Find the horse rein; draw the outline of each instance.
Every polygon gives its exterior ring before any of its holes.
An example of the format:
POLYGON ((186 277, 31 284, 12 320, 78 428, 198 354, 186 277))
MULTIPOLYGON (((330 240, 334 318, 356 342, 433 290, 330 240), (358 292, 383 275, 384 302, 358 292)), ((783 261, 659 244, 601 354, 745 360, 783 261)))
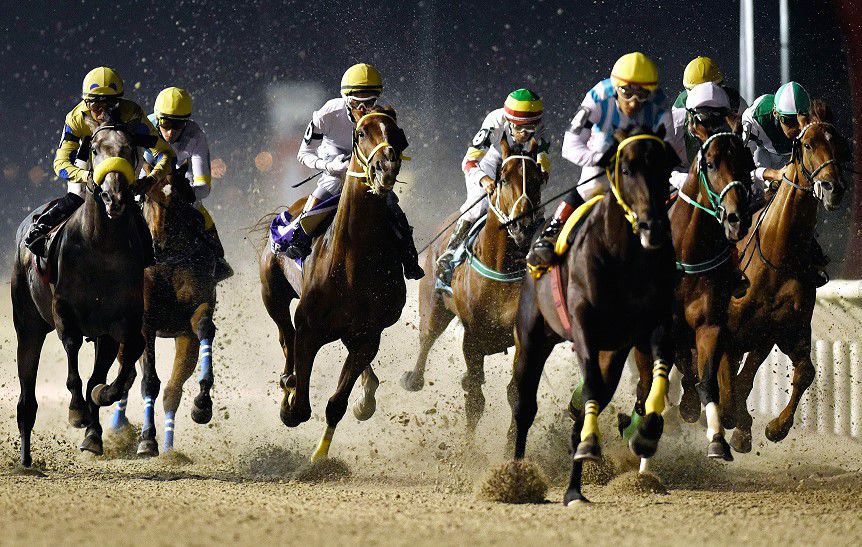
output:
POLYGON ((632 226, 633 233, 638 233, 638 219, 637 215, 631 207, 627 204, 623 198, 619 187, 620 183, 620 165, 619 158, 621 150, 633 142, 640 140, 652 140, 660 142, 665 147, 665 141, 654 135, 635 135, 624 139, 618 145, 614 157, 614 175, 612 178, 610 166, 605 168, 605 173, 610 183, 611 190, 617 202, 623 210, 626 219, 632 226))
POLYGON ((742 188, 746 195, 748 194, 748 188, 742 181, 734 180, 724 187, 720 193, 717 193, 712 190, 709 180, 703 165, 706 161, 706 151, 710 143, 715 139, 719 137, 728 137, 737 139, 742 143, 742 138, 737 134, 730 132, 719 132, 708 137, 699 150, 697 159, 698 163, 698 178, 706 192, 707 197, 712 208, 706 207, 702 205, 686 194, 681 189, 677 192, 681 199, 692 206, 700 209, 714 217, 719 223, 723 223, 726 217, 726 211, 722 204, 723 200, 730 190, 736 187, 742 188))
POLYGON ((500 167, 505 166, 509 161, 516 160, 521 160, 522 166, 522 193, 510 208, 508 215, 501 209, 500 200, 500 193, 495 189, 494 196, 494 200, 489 200, 489 208, 495 215, 502 224, 506 224, 513 220, 513 216, 518 205, 522 201, 526 201, 531 210, 534 206, 527 194, 526 161, 530 162, 538 167, 538 163, 536 159, 526 155, 512 155, 504 159, 500 167))
MULTIPOLYGON (((385 140, 376 145, 367 156, 362 151, 359 147, 356 137, 356 132, 366 119, 377 116, 387 118, 397 125, 396 120, 388 114, 381 112, 370 112, 362 116, 356 123, 356 129, 354 132, 353 147, 353 151, 363 171, 355 171, 347 170, 346 175, 355 178, 371 188, 373 187, 374 173, 372 164, 372 160, 381 149, 392 146, 385 140)), ((401 160, 409 160, 410 158, 401 154, 401 160)))
POLYGON ((822 188, 823 181, 816 178, 816 175, 829 165, 835 164, 840 171, 840 165, 837 159, 833 158, 824 162, 812 171, 808 171, 804 163, 804 153, 801 151, 802 139, 809 128, 816 125, 823 125, 835 129, 833 125, 829 123, 816 121, 810 123, 803 127, 799 134, 794 140, 791 158, 791 164, 795 159, 797 153, 799 157, 799 170, 812 186, 808 187, 801 186, 798 182, 790 180, 784 173, 781 181, 796 189, 813 194, 818 200, 822 200, 824 196, 822 188))

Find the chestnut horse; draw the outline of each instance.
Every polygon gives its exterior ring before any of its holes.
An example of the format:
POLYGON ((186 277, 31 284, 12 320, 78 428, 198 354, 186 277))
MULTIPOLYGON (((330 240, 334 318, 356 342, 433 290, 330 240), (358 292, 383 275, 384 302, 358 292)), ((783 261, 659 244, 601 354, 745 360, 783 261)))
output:
MULTIPOLYGON (((425 369, 429 350, 454 317, 458 316, 464 328, 462 348, 467 369, 461 383, 464 390, 468 435, 472 437, 485 405, 483 392, 485 356, 502 352, 514 345, 513 326, 523 278, 526 272, 524 257, 537 223, 538 211, 529 212, 541 201, 541 186, 544 180, 535 158, 537 143, 532 138, 522 153, 513 153, 504 134, 500 141, 502 160, 497 184, 490 198, 489 212, 484 226, 478 234, 464 264, 453 273, 451 296, 435 289, 435 278, 429 275, 421 281, 419 290, 420 348, 414 370, 405 372, 400 383, 408 391, 419 391, 423 386, 425 369), (525 213, 519 221, 506 224, 525 213)), ((439 255, 445 250, 447 237, 426 255, 426 271, 432 271, 439 255)))
MULTIPOLYGON (((793 363, 792 391, 787 406, 766 426, 766 437, 775 443, 785 438, 793 424, 794 415, 803 393, 813 381, 815 370, 811 360, 811 323, 816 297, 816 289, 810 281, 805 280, 805 273, 810 267, 810 249, 815 233, 818 200, 829 211, 836 210, 844 193, 838 162, 846 151, 844 140, 833 125, 811 116, 794 141, 789 165, 781 184, 769 203, 757 216, 757 220, 747 239, 738 243, 742 268, 752 285, 743 298, 731 300, 728 310, 728 327, 733 339, 733 363, 738 363, 745 352, 749 352, 735 381, 734 392, 736 427, 731 439, 732 447, 739 452, 749 452, 751 448, 751 418, 747 404, 757 370, 775 344, 793 363)), ((690 378, 683 386, 690 388, 690 378)))
POLYGON ((375 410, 374 394, 379 382, 370 366, 378 351, 382 331, 398 320, 406 300, 406 289, 398 244, 388 216, 387 200, 396 182, 406 141, 393 110, 378 106, 366 112, 355 110, 352 114, 357 121, 351 162, 334 219, 324 235, 314 240, 311 253, 305 261, 300 277, 293 273, 297 268, 290 259, 267 248, 261 257, 260 272, 263 300, 268 313, 278 326, 279 338, 285 357, 285 365, 280 384, 284 392, 280 415, 285 426, 294 427, 310 419, 309 381, 315 356, 323 345, 340 339, 350 353, 343 366, 336 390, 326 406, 326 430, 312 459, 316 460, 327 456, 334 430, 346 411, 349 395, 359 376, 363 374, 364 398, 353 410, 359 420, 369 419, 375 410), (298 297, 299 301, 292 322, 289 308, 290 302, 298 297), (288 280, 298 278, 297 286, 288 280))
MULTIPOLYGON (((737 133, 723 132, 709 136, 701 135, 703 143, 670 215, 672 235, 679 268, 683 274, 675 292, 674 329, 677 367, 699 378, 698 391, 701 403, 706 407, 709 427, 707 455, 712 458, 732 459, 718 416, 717 402, 729 400, 731 387, 728 373, 730 369, 728 340, 726 331, 727 307, 734 292, 740 289, 741 278, 733 246, 749 229, 751 220, 748 202, 754 165, 750 151, 737 133), (692 352, 696 352, 696 368, 691 370, 692 352), (717 397, 717 390, 720 385, 723 397, 717 397)), ((638 388, 638 400, 643 401, 651 381, 651 368, 647 359, 639 358, 638 362, 641 379, 638 388)))
POLYGON ((582 461, 599 459, 601 452, 598 437, 598 414, 610 401, 616 389, 626 358, 633 347, 655 358, 655 378, 645 403, 646 415, 629 445, 638 456, 647 457, 654 455, 663 427, 662 413, 667 390, 667 376, 673 356, 672 323, 673 291, 677 276, 666 208, 670 170, 679 160, 663 139, 663 128, 656 136, 637 129, 630 136, 620 131, 615 134, 616 152, 609 174, 611 192, 599 200, 583 222, 562 262, 538 279, 525 278, 515 325, 516 348, 513 377, 508 387, 513 416, 510 438, 514 438, 515 459, 524 458, 528 433, 537 412, 536 395, 544 364, 555 345, 565 340, 571 340, 584 374, 583 396, 584 408, 572 409, 575 420, 572 432, 573 464, 564 504, 586 500, 581 492, 582 461))
MULTIPOLYGON (((149 191, 144 202, 144 213, 153 238, 156 264, 146 269, 144 280, 144 314, 143 329, 146 345, 142 361, 141 391, 145 407, 137 454, 143 456, 159 455, 154 418, 154 404, 162 384, 156 372, 156 336, 174 338, 175 354, 171 376, 164 389, 165 428, 163 451, 173 449, 175 430, 175 413, 179 406, 184 384, 192 374, 200 360, 199 393, 194 399, 191 415, 193 422, 207 424, 213 415, 210 393, 214 381, 212 369, 212 347, 216 328, 212 318, 216 303, 216 283, 213 274, 217 258, 202 235, 204 218, 193 206, 193 192, 185 175, 189 164, 185 163, 149 191)), ((112 427, 119 428, 125 424, 125 400, 121 400, 115 409, 112 427)))
POLYGON ((70 392, 69 421, 74 427, 87 429, 80 449, 99 455, 103 452, 102 427, 99 421, 99 407, 112 404, 124 396, 135 376, 134 364, 145 348, 142 333, 144 261, 139 243, 132 186, 135 181, 135 168, 143 159, 133 137, 123 126, 108 124, 99 125, 90 118, 85 118, 92 132, 92 156, 95 184, 88 185, 83 203, 57 231, 46 262, 48 271, 56 273, 56 280, 40 275, 33 266, 34 256, 22 243, 32 217, 28 215, 18 228, 11 286, 14 325, 18 338, 17 357, 21 393, 18 404, 17 417, 21 441, 21 463, 26 469, 32 465, 30 440, 37 409, 35 394, 36 378, 42 347, 47 334, 55 328, 67 354, 68 370, 66 385, 70 392), (84 395, 78 364, 78 354, 85 337, 95 339, 95 364, 84 395), (121 343, 120 370, 114 381, 105 386, 108 372, 118 353, 121 343))

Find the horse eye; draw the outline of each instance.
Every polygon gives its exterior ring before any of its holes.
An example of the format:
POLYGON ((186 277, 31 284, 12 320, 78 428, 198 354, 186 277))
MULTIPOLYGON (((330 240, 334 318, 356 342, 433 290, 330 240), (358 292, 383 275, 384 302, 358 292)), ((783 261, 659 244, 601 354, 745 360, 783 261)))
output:
POLYGON ((804 146, 805 149, 811 150, 812 148, 813 147, 809 144, 811 143, 805 143, 804 146))
POLYGON ((622 168, 622 174, 627 176, 631 175, 631 173, 629 169, 627 168, 622 168))
POLYGON ((707 162, 707 165, 708 169, 713 170, 715 169, 715 164, 712 162, 707 162))
POLYGON ((365 133, 363 131, 359 131, 358 134, 358 136, 360 139, 365 137, 365 133))

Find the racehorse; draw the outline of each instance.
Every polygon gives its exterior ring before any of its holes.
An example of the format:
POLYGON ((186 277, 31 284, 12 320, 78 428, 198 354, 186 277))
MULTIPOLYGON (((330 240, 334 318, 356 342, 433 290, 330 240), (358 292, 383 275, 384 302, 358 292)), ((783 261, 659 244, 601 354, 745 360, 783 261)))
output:
MULTIPOLYGON (((683 275, 675 292, 674 329, 677 367, 699 378, 698 391, 700 401, 707 409, 709 445, 707 455, 712 458, 733 459, 724 437, 719 413, 731 399, 729 349, 726 329, 727 307, 733 293, 743 288, 733 245, 749 230, 751 219, 748 204, 751 183, 750 172, 755 168, 751 154, 738 133, 724 132, 711 135, 700 135, 702 145, 670 215, 672 235, 679 268, 683 275), (696 352, 696 370, 691 370, 692 352, 696 352), (721 387, 721 398, 716 392, 721 387)), ((638 363, 641 379, 638 388, 638 400, 641 405, 651 384, 651 369, 648 360, 640 358, 638 363)), ((699 417, 701 408, 699 403, 696 409, 699 417)))
MULTIPOLYGON (((278 327, 280 341, 285 357, 285 365, 280 384, 285 393, 279 414, 285 426, 294 427, 310 419, 309 381, 315 356, 323 345, 340 339, 350 352, 342 368, 337 387, 326 407, 326 430, 312 459, 317 460, 327 456, 334 430, 346 411, 349 395, 357 379, 363 374, 364 398, 353 410, 359 420, 370 419, 376 407, 375 394, 379 382, 370 366, 379 349, 381 332, 398 320, 406 300, 406 288, 397 240, 392 228, 386 201, 395 184, 401 165, 401 152, 408 146, 403 131, 397 126, 395 110, 378 106, 367 111, 355 110, 351 113, 356 121, 352 158, 334 219, 323 235, 314 240, 311 253, 304 263, 301 276, 293 275, 297 268, 286 256, 274 254, 268 247, 262 254, 260 268, 263 301, 268 312, 278 327), (292 322, 289 308, 290 302, 298 297, 299 301, 292 322)), ((301 200, 290 209, 296 212, 301 208, 301 200)))
POLYGON ((21 445, 21 464, 26 468, 32 465, 30 440, 36 414, 35 384, 41 349, 47 334, 55 328, 67 354, 68 364, 67 386, 71 394, 68 419, 74 427, 87 428, 81 450, 99 454, 103 452, 102 431, 98 414, 99 407, 114 403, 126 394, 135 375, 134 364, 145 348, 142 333, 144 260, 140 248, 133 243, 137 237, 132 185, 135 181, 135 168, 143 161, 131 134, 123 127, 109 123, 100 126, 86 117, 92 132, 92 157, 94 184, 88 185, 83 205, 58 229, 49 249, 45 276, 36 271, 33 254, 23 246, 23 239, 32 217, 28 216, 19 227, 16 238, 17 247, 11 285, 14 323, 18 340, 18 372, 21 390, 17 411, 21 445), (85 337, 95 340, 95 365, 84 396, 78 368, 78 353, 85 337), (105 385, 108 371, 121 345, 119 374, 110 385, 105 385))
MULTIPOLYGON (((213 341, 216 329, 212 318, 216 303, 216 282, 213 275, 217 257, 201 234, 203 230, 203 216, 193 207, 194 195, 186 176, 188 165, 184 163, 161 182, 153 186, 145 196, 144 214, 153 237, 156 263, 146 269, 144 279, 144 309, 143 332, 146 344, 142 362, 141 390, 145 405, 144 419, 137 451, 138 455, 153 456, 158 454, 154 416, 154 403, 160 388, 160 380, 156 372, 155 345, 157 336, 175 338, 175 357, 171 376, 164 390, 165 431, 163 448, 166 452, 173 447, 175 430, 175 414, 182 396, 183 385, 193 373, 200 360, 199 394, 195 397, 191 413, 193 422, 207 424, 213 415, 210 393, 214 380, 212 368, 213 341)), ((125 424, 125 399, 117 403, 112 426, 118 429, 125 424)))
MULTIPOLYGON (((540 212, 532 210, 541 200, 541 186, 544 180, 535 158, 537 143, 532 139, 521 153, 513 153, 504 135, 500 142, 502 158, 498 182, 489 198, 489 212, 484 227, 477 233, 472 249, 467 251, 468 267, 457 268, 451 281, 452 295, 435 290, 435 278, 429 276, 420 281, 419 298, 420 328, 420 348, 414 370, 405 372, 400 383, 408 391, 419 391, 423 386, 425 368, 429 351, 436 340, 457 314, 464 327, 463 352, 468 369, 461 382, 464 390, 468 433, 471 437, 484 410, 485 400, 482 390, 485 356, 501 352, 514 345, 513 328, 523 278, 526 272, 524 258, 540 212)), ((432 271, 438 257, 446 248, 445 237, 442 242, 426 255, 426 271, 432 271)))
MULTIPOLYGON (((803 120, 802 130, 793 143, 790 162, 779 187, 765 207, 754 217, 758 219, 745 238, 738 243, 741 267, 752 285, 743 298, 732 298, 728 310, 728 328, 733 340, 733 363, 739 363, 744 352, 749 352, 735 380, 734 389, 736 427, 730 443, 737 452, 750 452, 752 418, 746 405, 757 371, 775 344, 793 363, 792 391, 787 406, 766 427, 766 437, 773 442, 781 441, 789 432, 801 397, 813 380, 815 372, 811 359, 811 323, 816 297, 816 288, 804 277, 810 266, 810 249, 815 233, 818 201, 830 212, 838 208, 844 192, 838 163, 846 152, 846 143, 834 126, 816 115, 815 101, 812 101, 812 117, 803 120)), ((683 386, 691 389, 690 378, 683 386)))
POLYGON ((629 444, 637 456, 652 457, 663 429, 662 413, 667 389, 667 376, 673 355, 672 326, 672 306, 676 272, 666 208, 670 170, 679 160, 663 140, 663 128, 656 135, 637 129, 629 135, 619 131, 614 135, 616 149, 608 175, 611 193, 590 201, 595 205, 578 230, 567 254, 549 272, 535 280, 532 276, 525 278, 515 324, 516 347, 513 377, 508 387, 513 416, 510 438, 514 438, 515 459, 524 458, 528 431, 537 413, 536 393, 545 361, 556 344, 570 339, 584 373, 583 408, 573 408, 572 446, 574 454, 571 478, 563 503, 587 500, 581 492, 582 461, 600 458, 597 417, 614 395, 626 358, 632 347, 655 358, 655 377, 645 404, 646 415, 629 444))

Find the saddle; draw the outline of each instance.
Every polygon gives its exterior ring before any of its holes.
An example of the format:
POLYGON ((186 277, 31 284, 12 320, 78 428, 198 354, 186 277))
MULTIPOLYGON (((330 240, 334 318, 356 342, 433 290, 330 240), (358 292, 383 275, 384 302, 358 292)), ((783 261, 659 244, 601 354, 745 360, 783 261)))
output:
MULTIPOLYGON (((460 266, 467 261, 469 255, 472 254, 472 248, 487 219, 487 215, 482 215, 471 227, 467 236, 462 243, 457 246, 453 251, 453 257, 451 263, 453 272, 460 266)), ((434 285, 436 290, 441 290, 451 295, 452 293, 452 288, 437 277, 434 285)))
MULTIPOLYGON (((595 206, 598 203, 604 198, 604 194, 598 194, 579 206, 568 218, 557 237, 554 248, 555 254, 559 257, 563 257, 574 242, 576 236, 580 228, 595 206)), ((528 265, 528 269, 534 279, 538 279, 551 268, 545 268, 532 265, 528 265)))
MULTIPOLYGON (((36 273, 42 280, 45 284, 52 284, 56 282, 56 271, 52 268, 49 259, 51 255, 56 236, 71 217, 68 217, 52 228, 45 237, 45 251, 46 257, 41 257, 33 254, 32 264, 36 273)), ((58 202, 61 198, 57 198, 50 201, 42 207, 34 211, 32 217, 33 223, 46 211, 58 202)))

